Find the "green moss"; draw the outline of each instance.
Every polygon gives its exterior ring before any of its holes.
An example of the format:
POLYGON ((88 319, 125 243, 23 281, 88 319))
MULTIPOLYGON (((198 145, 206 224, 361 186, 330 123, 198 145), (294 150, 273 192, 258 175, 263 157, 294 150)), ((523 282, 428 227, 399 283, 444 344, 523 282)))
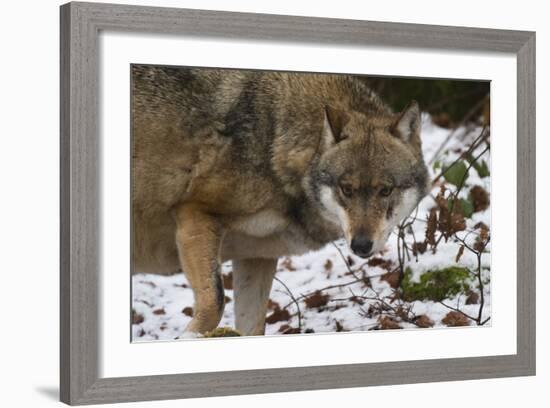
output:
POLYGON ((470 287, 469 282, 471 274, 467 268, 455 266, 451 266, 443 269, 428 270, 421 275, 419 282, 412 282, 412 272, 409 267, 405 271, 401 287, 404 300, 408 301, 423 300, 441 301, 467 291, 470 287))
POLYGON ((241 333, 234 329, 230 327, 220 327, 222 328, 217 328, 204 334, 204 337, 208 338, 215 337, 236 337, 241 336, 241 333))

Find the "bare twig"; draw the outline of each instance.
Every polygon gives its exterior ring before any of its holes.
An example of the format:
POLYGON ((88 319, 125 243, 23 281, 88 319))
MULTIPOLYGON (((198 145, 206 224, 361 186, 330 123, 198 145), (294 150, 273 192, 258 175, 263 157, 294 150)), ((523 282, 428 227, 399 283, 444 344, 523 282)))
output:
POLYGON ((453 213, 454 205, 458 198, 458 196, 464 186, 465 182, 465 181, 470 170, 473 166, 476 161, 480 158, 489 150, 489 146, 488 146, 472 160, 470 162, 463 176, 457 189, 454 194, 454 198, 452 202, 451 203, 451 207, 449 212, 452 214, 453 213))
POLYGON ((355 277, 357 279, 361 279, 360 277, 356 275, 355 271, 353 270, 352 269, 343 253, 339 247, 334 243, 336 242, 331 242, 331 243, 338 252, 347 268, 349 273, 355 277))
POLYGON ((284 282, 277 277, 273 278, 280 283, 286 290, 288 294, 291 298, 297 309, 298 325, 300 332, 302 331, 302 317, 300 308, 299 304, 297 300, 294 296, 292 292, 284 282))
POLYGON ((479 252, 478 250, 477 256, 478 268, 477 273, 478 283, 480 291, 480 306, 479 308, 477 321, 481 326, 481 320, 485 301, 484 290, 484 285, 482 280, 481 271, 482 271, 481 266, 481 259, 483 252, 488 244, 490 240, 490 235, 479 252))
POLYGON ((461 127, 478 111, 485 101, 487 96, 485 96, 479 100, 450 133, 447 137, 439 147, 432 157, 429 162, 430 165, 434 163, 448 143, 461 127))
MULTIPOLYGON (((367 279, 376 278, 386 274, 381 274, 371 275, 364 278, 356 279, 351 281, 339 284, 329 285, 319 289, 306 293, 294 298, 298 301, 309 297, 313 295, 317 292, 323 292, 328 290, 342 288, 347 287, 353 285, 357 283, 365 283, 367 279)), ((283 307, 284 310, 294 303, 294 300, 283 307)))
POLYGON ((439 301, 440 304, 449 309, 459 313, 471 320, 477 322, 477 320, 476 318, 471 316, 458 308, 451 306, 447 304, 442 301, 439 301))
POLYGON ((488 128, 484 126, 479 136, 475 139, 465 152, 464 152, 454 161, 447 167, 437 176, 436 176, 432 182, 432 185, 436 185, 440 178, 444 176, 444 174, 474 151, 489 135, 488 128))

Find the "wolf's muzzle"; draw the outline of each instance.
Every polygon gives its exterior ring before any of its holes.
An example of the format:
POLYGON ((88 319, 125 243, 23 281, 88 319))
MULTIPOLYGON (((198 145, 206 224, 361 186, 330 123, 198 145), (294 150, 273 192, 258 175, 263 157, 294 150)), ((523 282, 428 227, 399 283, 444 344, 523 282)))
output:
POLYGON ((357 255, 361 257, 365 258, 369 256, 373 247, 373 242, 365 235, 358 235, 352 238, 351 245, 350 245, 353 252, 357 255))

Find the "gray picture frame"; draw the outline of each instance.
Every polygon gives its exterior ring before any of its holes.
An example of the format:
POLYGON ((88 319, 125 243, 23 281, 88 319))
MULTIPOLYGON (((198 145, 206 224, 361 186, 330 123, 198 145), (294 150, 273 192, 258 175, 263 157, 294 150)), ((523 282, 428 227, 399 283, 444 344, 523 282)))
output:
POLYGON ((535 32, 286 16, 76 2, 61 6, 61 104, 60 119, 61 141, 61 196, 60 363, 60 401, 73 405, 291 391, 535 375, 535 32), (99 171, 100 156, 98 131, 99 93, 98 35, 101 30, 258 40, 350 45, 359 47, 369 45, 505 53, 517 55, 517 326, 517 353, 513 355, 290 368, 114 378, 99 378, 98 322, 100 239, 98 200, 100 196, 99 171))

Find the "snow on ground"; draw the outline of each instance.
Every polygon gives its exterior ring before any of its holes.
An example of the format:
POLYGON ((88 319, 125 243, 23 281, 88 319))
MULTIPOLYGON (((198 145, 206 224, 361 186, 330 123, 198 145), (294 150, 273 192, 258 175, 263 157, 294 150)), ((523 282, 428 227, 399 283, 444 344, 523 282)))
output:
MULTIPOLYGON (((278 269, 271 293, 266 328, 266 335, 302 332, 326 332, 391 328, 392 323, 380 325, 380 306, 397 308, 403 303, 391 300, 395 290, 390 286, 388 272, 398 265, 397 234, 391 234, 383 253, 375 255, 376 260, 368 262, 353 255, 343 240, 329 244, 318 251, 279 260, 278 269), (292 299, 284 285, 289 289, 298 301, 299 309, 292 299)), ((134 341, 168 340, 179 338, 184 335, 184 329, 191 318, 193 303, 193 294, 183 273, 170 276, 140 274, 132 277, 133 317, 132 332, 134 341)), ((406 262, 416 280, 427 270, 452 266, 463 266, 475 271, 477 267, 477 257, 466 249, 459 261, 455 262, 459 245, 450 238, 449 242, 441 242, 435 255, 429 250, 417 257, 411 256, 406 262)), ((440 128, 432 123, 428 115, 423 115, 422 137, 425 160, 428 164, 451 130, 440 128)), ((460 155, 459 149, 469 145, 481 132, 480 128, 467 129, 462 128, 454 134, 438 159, 442 164, 450 164, 460 155)), ((443 320, 451 310, 440 303, 429 301, 413 301, 408 315, 427 316, 434 327, 445 327, 443 320)), ((431 196, 427 196, 420 204, 416 213, 416 220, 411 227, 418 242, 424 239, 427 217, 440 187, 434 187, 431 196)), ((231 263, 227 262, 222 267, 226 289, 226 307, 219 327, 234 327, 233 294, 231 287, 231 263)), ((485 301, 482 320, 490 316, 491 305, 490 286, 490 244, 481 258, 483 271, 485 301)), ((474 213, 471 219, 467 219, 467 229, 458 234, 471 244, 475 241, 476 234, 471 233, 480 221, 491 227, 490 207, 484 211, 474 213)), ((457 308, 469 315, 476 317, 479 310, 479 304, 465 304, 466 295, 460 294, 452 298, 443 300, 446 305, 457 308)), ((471 169, 465 187, 477 185, 490 192, 490 177, 480 178, 476 171, 471 169)), ((397 319, 399 328, 415 328, 419 325, 397 319)), ((431 176, 436 176, 441 170, 429 166, 431 176)), ((413 244, 411 231, 406 236, 407 243, 413 244)), ((482 157, 490 166, 489 152, 482 157)), ((467 198, 466 187, 459 197, 467 198)), ((481 153, 481 147, 475 151, 474 155, 481 153)), ((476 287, 473 279, 471 287, 476 287)))

